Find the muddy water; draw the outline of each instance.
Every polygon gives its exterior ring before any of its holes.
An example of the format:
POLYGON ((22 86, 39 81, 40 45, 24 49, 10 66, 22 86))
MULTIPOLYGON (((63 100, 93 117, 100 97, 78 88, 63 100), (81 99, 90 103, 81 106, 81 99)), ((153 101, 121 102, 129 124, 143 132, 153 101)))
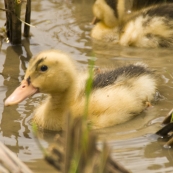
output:
MULTIPOLYGON (((158 89, 163 98, 153 103, 153 107, 147 110, 132 120, 124 124, 109 128, 104 129, 97 131, 99 135, 99 140, 98 147, 101 147, 101 141, 106 140, 112 149, 112 157, 121 163, 130 170, 135 173, 149 172, 150 173, 173 172, 173 149, 163 149, 163 140, 154 134, 161 126, 161 122, 166 114, 173 106, 173 54, 173 50, 127 48, 101 43, 92 43, 90 36, 92 13, 91 9, 92 5, 92 0, 67 1, 55 0, 44 1, 32 0, 32 23, 35 27, 31 28, 31 38, 27 39, 23 38, 22 45, 14 46, 4 42, 1 48, 0 57, 0 141, 6 145, 23 161, 35 172, 45 173, 48 172, 56 172, 51 166, 47 165, 43 158, 42 154, 35 142, 32 132, 31 123, 33 109, 44 96, 40 94, 28 99, 17 106, 8 107, 4 107, 4 99, 18 86, 24 75, 28 62, 32 55, 46 49, 60 49, 71 54, 77 62, 79 68, 87 68, 89 59, 93 56, 96 56, 95 65, 101 68, 105 67, 109 68, 116 67, 130 63, 141 62, 148 64, 148 66, 156 70, 160 81, 158 89)), ((41 134, 43 139, 42 143, 46 148, 56 133, 46 132, 41 134)), ((0 10, 0 28, 5 24, 5 13, 0 10)), ((3 2, 0 2, 0 7, 3 7, 3 2)))

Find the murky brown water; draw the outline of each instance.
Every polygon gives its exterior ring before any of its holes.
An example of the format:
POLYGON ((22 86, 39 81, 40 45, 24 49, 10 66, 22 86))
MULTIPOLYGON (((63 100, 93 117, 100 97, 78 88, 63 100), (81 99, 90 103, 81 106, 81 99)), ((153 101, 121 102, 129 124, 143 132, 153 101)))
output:
MULTIPOLYGON (((173 50, 161 50, 157 49, 151 50, 147 49, 127 48, 99 43, 92 45, 90 35, 92 15, 92 6, 93 0, 78 0, 71 2, 67 1, 55 0, 44 1, 38 0, 32 0, 32 23, 37 28, 31 28, 32 37, 29 39, 23 39, 21 46, 13 46, 7 43, 3 43, 0 54, 0 141, 6 145, 23 161, 35 172, 45 173, 50 172, 56 172, 51 166, 47 165, 43 158, 42 154, 34 140, 30 121, 32 117, 32 112, 35 106, 43 95, 37 95, 27 100, 16 106, 10 107, 4 107, 4 100, 19 84, 23 76, 29 60, 32 55, 37 53, 42 50, 54 48, 55 49, 60 49, 66 52, 71 53, 73 58, 78 62, 79 68, 86 68, 89 60, 93 55, 97 57, 95 64, 100 67, 109 67, 122 65, 135 62, 144 62, 156 70, 161 81, 159 85, 159 91, 165 98, 155 103, 153 107, 143 113, 134 119, 124 124, 98 131, 100 141, 97 146, 101 146, 101 141, 106 140, 112 149, 112 155, 116 160, 120 162, 134 173, 150 172, 149 173, 173 172, 173 149, 164 149, 162 140, 153 134, 162 126, 160 124, 166 114, 173 106, 173 50)), ((56 134, 49 132, 43 134, 43 139, 42 144, 46 147, 56 134)), ((5 24, 5 13, 0 10, 0 28, 5 24)), ((0 7, 3 7, 3 2, 0 2, 0 7)))

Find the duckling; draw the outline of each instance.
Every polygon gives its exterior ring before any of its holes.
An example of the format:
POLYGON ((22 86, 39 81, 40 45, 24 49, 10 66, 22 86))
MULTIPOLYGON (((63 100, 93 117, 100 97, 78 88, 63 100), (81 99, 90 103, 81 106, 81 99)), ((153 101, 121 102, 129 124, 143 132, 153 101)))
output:
POLYGON ((99 21, 93 28, 91 32, 91 37, 96 40, 104 41, 106 42, 119 44, 123 46, 127 46, 144 47, 148 48, 169 47, 173 47, 173 4, 164 3, 164 4, 155 5, 127 14, 126 11, 125 4, 124 0, 116 0, 118 1, 110 0, 96 0, 93 6, 93 11, 94 15, 99 21))
MULTIPOLYGON (((57 131, 62 130, 64 122, 64 116, 70 112, 71 116, 75 118, 83 115, 84 111, 86 98, 85 93, 86 83, 89 75, 87 72, 79 73, 73 61, 68 54, 58 50, 48 50, 40 53, 31 59, 23 81, 22 81, 20 86, 6 99, 5 106, 8 106, 16 104, 28 97, 38 92, 48 94, 48 96, 45 101, 38 106, 34 112, 33 121, 39 126, 45 129, 57 131)), ((88 107, 88 122, 92 125, 93 129, 97 129, 107 127, 126 122, 136 115, 142 112, 154 98, 157 86, 157 82, 154 71, 149 69, 145 64, 139 63, 132 64, 115 69, 99 71, 99 73, 94 74, 93 79, 92 90, 90 96, 88 107)))
POLYGON ((135 10, 140 10, 140 9, 148 7, 153 5, 166 3, 170 3, 171 2, 172 4, 173 0, 165 0, 167 1, 161 0, 144 0, 146 1, 140 0, 133 0, 131 7, 133 12, 135 10))

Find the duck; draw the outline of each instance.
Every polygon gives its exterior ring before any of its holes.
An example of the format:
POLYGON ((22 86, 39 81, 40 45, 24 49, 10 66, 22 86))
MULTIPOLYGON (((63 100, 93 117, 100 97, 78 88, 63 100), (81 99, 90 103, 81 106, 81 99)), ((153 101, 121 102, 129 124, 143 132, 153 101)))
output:
POLYGON ((148 7, 154 5, 158 4, 158 5, 166 3, 172 3, 173 1, 173 0, 165 0, 167 1, 159 0, 144 0, 146 1, 140 0, 133 0, 133 2, 131 2, 131 10, 133 11, 140 10, 140 9, 148 7))
MULTIPOLYGON (((154 5, 150 4, 144 8, 140 7, 142 9, 130 11, 132 12, 127 12, 126 5, 124 0, 118 0, 116 1, 112 0, 96 0, 93 6, 93 10, 94 18, 93 23, 95 24, 91 31, 91 37, 93 41, 100 41, 108 43, 118 44, 122 46, 128 47, 128 46, 144 48, 172 48, 173 46, 173 3, 162 3, 154 5)), ((132 6, 132 9, 135 9, 135 6, 132 6)))
MULTIPOLYGON (((24 78, 21 82, 20 86, 16 88, 12 94, 5 100, 5 106, 9 106, 17 104, 21 102, 25 99, 37 93, 47 94, 47 98, 34 110, 33 121, 40 128, 55 131, 63 130, 66 115, 70 113, 71 117, 75 118, 83 116, 86 103, 86 94, 85 90, 89 74, 88 70, 80 72, 74 60, 70 55, 59 50, 53 50, 46 50, 34 56, 29 62, 24 78)), ((104 69, 100 69, 94 72, 91 90, 89 98, 87 120, 88 124, 94 129, 98 129, 112 126, 126 122, 142 112, 148 107, 154 99, 157 88, 157 78, 154 70, 150 69, 146 64, 138 62, 140 63, 128 64, 118 68, 104 69)))

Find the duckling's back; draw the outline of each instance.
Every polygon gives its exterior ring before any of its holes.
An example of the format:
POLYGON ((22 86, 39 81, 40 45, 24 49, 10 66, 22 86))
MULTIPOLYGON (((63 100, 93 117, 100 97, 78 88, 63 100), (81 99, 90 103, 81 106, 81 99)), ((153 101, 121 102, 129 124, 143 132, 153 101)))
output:
POLYGON ((120 44, 126 46, 148 47, 173 47, 173 4, 169 3, 171 4, 165 4, 154 6, 148 8, 135 13, 130 16, 125 22, 121 31, 120 36, 120 44))
MULTIPOLYGON (((154 98, 156 91, 156 78, 154 72, 147 67, 143 64, 134 64, 119 68, 114 70, 102 72, 98 73, 94 78, 93 82, 93 86, 88 106, 88 117, 89 121, 93 126, 93 128, 101 128, 111 126, 125 122, 141 112, 145 109, 154 98)), ((73 113, 75 114, 82 115, 84 111, 85 101, 85 94, 79 96, 78 100, 73 107, 73 113)))

